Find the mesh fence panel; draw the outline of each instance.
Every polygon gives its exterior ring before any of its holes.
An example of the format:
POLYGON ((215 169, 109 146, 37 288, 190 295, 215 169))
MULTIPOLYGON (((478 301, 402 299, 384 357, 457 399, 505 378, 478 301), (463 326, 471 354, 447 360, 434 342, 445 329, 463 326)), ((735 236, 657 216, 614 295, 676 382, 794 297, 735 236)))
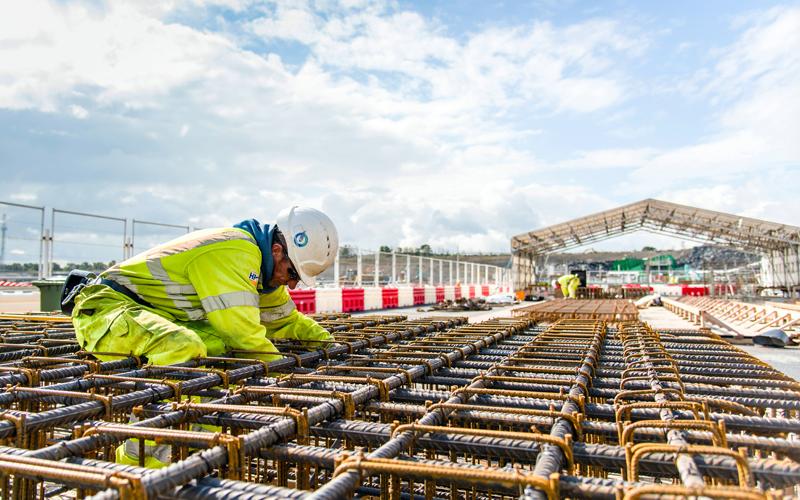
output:
POLYGON ((340 247, 339 254, 339 286, 356 286, 358 279, 358 273, 357 269, 358 263, 358 248, 347 245, 340 247))
POLYGON ((454 271, 455 265, 451 260, 445 263, 444 273, 445 279, 445 285, 453 285, 455 282, 455 273, 454 271))
POLYGON ((123 219, 64 211, 54 209, 52 216, 52 238, 51 257, 54 275, 65 274, 70 268, 78 268, 97 271, 103 271, 110 262, 115 262, 124 258, 125 252, 126 221, 123 219))
POLYGON ((376 286, 376 264, 377 263, 376 256, 380 255, 378 252, 370 251, 362 251, 362 279, 361 281, 363 286, 376 286))
MULTIPOLYGON (((63 275, 73 267, 102 272, 111 263, 142 252, 199 228, 194 227, 45 208, 0 201, 0 279, 13 280, 24 280, 48 274, 52 266, 52 274, 63 275), (46 234, 53 236, 48 246, 46 234)), ((485 272, 473 270, 472 264, 416 255, 400 254, 358 248, 353 245, 341 245, 336 266, 331 266, 317 277, 317 286, 376 286, 399 285, 403 286, 444 285, 484 281, 485 272)), ((489 282, 496 282, 498 277, 497 269, 491 268, 488 275, 489 282)))
POLYGON ((401 283, 405 285, 409 285, 413 283, 414 277, 414 272, 412 268, 413 263, 411 255, 397 255, 398 263, 398 283, 401 283))
POLYGON ((0 202, 0 274, 0 280, 26 280, 35 278, 40 276, 40 268, 42 260, 42 237, 44 208, 27 206, 0 202))
POLYGON ((422 282, 424 285, 428 285, 432 284, 431 274, 432 262, 430 258, 423 258, 423 262, 422 267, 423 267, 422 278, 422 282))
POLYGON ((131 226, 131 237, 134 255, 183 235, 189 232, 189 226, 183 226, 153 222, 134 220, 131 226))
MULTIPOLYGON (((379 274, 380 272, 380 285, 385 286, 389 284, 396 284, 396 272, 393 277, 393 260, 394 254, 381 251, 380 256, 379 274)), ((397 266, 395 266, 395 271, 397 270, 397 266)))

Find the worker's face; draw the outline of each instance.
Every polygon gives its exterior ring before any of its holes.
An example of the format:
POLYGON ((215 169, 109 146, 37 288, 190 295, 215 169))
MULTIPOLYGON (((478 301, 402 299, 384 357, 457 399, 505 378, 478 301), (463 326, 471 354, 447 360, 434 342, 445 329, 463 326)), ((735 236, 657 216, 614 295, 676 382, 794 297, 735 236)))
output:
POLYGON ((272 254, 274 263, 274 267, 272 277, 267 283, 269 287, 276 287, 285 285, 292 289, 296 287, 299 281, 293 267, 291 262, 285 254, 282 245, 275 243, 272 247, 272 254))

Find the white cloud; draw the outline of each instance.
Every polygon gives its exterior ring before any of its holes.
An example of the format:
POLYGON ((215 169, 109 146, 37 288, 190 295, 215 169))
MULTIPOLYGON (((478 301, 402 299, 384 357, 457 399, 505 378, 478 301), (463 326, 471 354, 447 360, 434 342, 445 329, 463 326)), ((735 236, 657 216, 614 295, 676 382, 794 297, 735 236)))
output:
POLYGON ((9 195, 9 198, 14 201, 23 203, 37 201, 38 197, 36 193, 24 192, 17 192, 9 195))
POLYGON ((749 17, 746 29, 737 42, 717 52, 718 61, 713 72, 702 70, 681 88, 689 89, 714 102, 718 110, 712 133, 692 143, 670 149, 644 148, 585 151, 575 158, 560 162, 558 166, 570 168, 636 167, 630 180, 641 184, 656 178, 661 183, 677 185, 692 180, 708 179, 723 182, 735 177, 777 167, 800 166, 800 45, 800 7, 775 9, 749 17))
MULTIPOLYGON (((7 143, 16 157, 14 182, 0 188, 0 198, 34 192, 34 200, 59 207, 208 227, 255 216, 268 221, 285 205, 296 203, 323 207, 339 223, 343 239, 371 249, 382 244, 474 250, 505 250, 512 234, 576 217, 651 195, 654 187, 638 181, 666 173, 678 180, 718 177, 768 164, 780 166, 797 157, 796 86, 796 55, 770 42, 776 29, 791 45, 782 10, 754 22, 742 41, 720 52, 720 66, 696 81, 707 97, 721 102, 713 133, 670 150, 629 141, 595 150, 579 146, 552 163, 543 161, 536 146, 553 139, 550 123, 564 117, 577 121, 607 113, 623 117, 613 127, 643 128, 635 114, 622 116, 619 105, 646 85, 634 81, 625 63, 644 56, 649 40, 638 28, 613 19, 578 20, 568 23, 525 21, 500 28, 487 21, 471 32, 455 33, 443 21, 381 2, 315 2, 316 11, 303 1, 261 3, 231 0, 76 2, 66 3, 31 0, 5 5, 0 13, 0 109, 29 111, 35 118, 7 143), (540 181, 547 170, 635 169, 635 189, 625 192, 626 176, 616 184, 604 175, 540 181), (209 6, 230 8, 245 18, 225 20, 227 31, 193 27, 182 16, 203 20, 209 6), (86 195, 72 201, 59 196, 68 187, 86 195), (759 60, 756 51, 780 50, 783 55, 759 60), (725 93, 728 83, 743 90, 725 93), (82 120, 58 121, 59 114, 82 120)), ((728 181, 729 190, 718 189, 709 200, 744 196, 728 181)), ((665 190, 665 196, 681 199, 681 183, 665 190)), ((682 195, 702 203, 700 188, 682 195)))
POLYGON ((715 211, 739 213, 741 208, 740 201, 741 197, 754 188, 752 184, 749 186, 741 186, 737 187, 729 184, 722 184, 711 187, 692 188, 673 191, 666 191, 659 194, 659 199, 676 203, 692 206, 698 206, 715 211))
MULTIPOLYGON (((313 55, 296 75, 289 74, 274 53, 261 58, 240 49, 222 36, 160 21, 159 17, 178 10, 176 2, 162 1, 146 7, 136 2, 114 2, 99 8, 78 4, 57 5, 41 0, 33 0, 12 8, 0 28, 0 54, 0 83, 0 108, 54 111, 60 102, 82 94, 104 108, 122 105, 128 109, 158 108, 171 93, 195 84, 193 99, 225 119, 240 120, 253 113, 252 103, 290 101, 326 106, 343 110, 340 118, 379 134, 387 134, 425 146, 435 141, 498 142, 527 131, 514 131, 487 114, 528 101, 542 108, 582 111, 600 110, 621 100, 623 84, 599 73, 608 66, 607 52, 631 53, 636 45, 615 22, 598 21, 557 29, 546 23, 504 31, 488 28, 462 43, 441 33, 442 27, 414 12, 392 10, 378 3, 363 7, 356 3, 327 11, 324 18, 302 2, 276 4, 275 12, 247 24, 254 35, 265 39, 286 38, 309 45, 313 55), (327 71, 327 65, 351 71, 377 71, 362 83, 343 73, 327 71), (574 36, 577 31, 587 35, 581 40, 574 36), (219 92, 236 88, 234 95, 219 92)), ((250 2, 193 2, 201 7, 212 4, 244 9, 250 2)), ((84 103, 69 108, 76 117, 85 118, 90 111, 84 103)))
POLYGON ((695 78, 707 81, 702 90, 703 95, 719 105, 718 132, 700 142, 656 155, 638 173, 639 179, 667 170, 673 180, 723 176, 778 166, 800 165, 800 90, 800 7, 772 9, 765 13, 756 14, 749 19, 749 27, 735 43, 719 52, 719 61, 711 74, 703 73, 695 78))
POLYGON ((720 58, 715 67, 715 73, 706 86, 706 91, 716 94, 723 98, 746 95, 750 89, 750 84, 764 84, 773 86, 794 81, 800 64, 800 55, 797 49, 800 44, 800 7, 775 7, 765 12, 758 12, 746 18, 740 18, 737 23, 748 28, 736 43, 720 51, 720 58))
MULTIPOLYGON (((103 105, 121 104, 129 108, 156 107, 159 99, 177 86, 220 75, 214 68, 214 63, 235 51, 224 38, 176 24, 165 24, 123 3, 111 3, 104 9, 94 9, 82 4, 62 5, 41 0, 30 0, 5 7, 0 22, 0 107, 12 109, 34 108, 44 111, 55 111, 59 100, 71 98, 76 92, 89 92, 97 103, 103 105)), ((241 54, 238 59, 245 64, 254 64, 241 54)))
POLYGON ((740 183, 722 183, 712 186, 699 186, 680 189, 669 189, 656 194, 657 198, 692 206, 697 206, 723 212, 733 213, 760 219, 795 225, 800 225, 798 218, 800 211, 800 200, 794 195, 795 187, 800 184, 800 169, 792 170, 777 169, 773 171, 765 171, 760 175, 750 177, 740 183))
POLYGON ((306 10, 294 8, 286 8, 278 7, 278 11, 276 17, 264 17, 253 22, 250 27, 255 34, 267 38, 289 39, 298 41, 302 43, 310 43, 314 42, 318 39, 319 33, 315 18, 311 13, 306 10))
POLYGON ((555 166, 559 168, 592 169, 606 169, 640 167, 650 161, 657 152, 654 148, 640 148, 636 149, 615 149, 593 150, 582 152, 575 158, 558 162, 555 166))
POLYGON ((378 4, 368 9, 327 13, 323 18, 306 7, 277 8, 275 12, 252 22, 249 29, 259 37, 269 39, 288 39, 307 44, 318 62, 345 70, 360 70, 388 72, 378 77, 384 86, 393 87, 406 99, 422 91, 439 102, 448 102, 462 112, 496 106, 507 108, 526 100, 541 107, 584 112, 605 108, 623 100, 625 83, 612 72, 606 72, 612 65, 610 54, 638 55, 648 43, 642 37, 630 34, 619 23, 608 20, 592 20, 558 29, 545 22, 508 29, 487 28, 471 35, 463 42, 443 34, 443 27, 413 12, 392 12, 378 4))
POLYGON ((71 113, 75 118, 80 119, 85 119, 89 116, 89 112, 84 108, 80 106, 76 105, 71 105, 69 109, 71 113))

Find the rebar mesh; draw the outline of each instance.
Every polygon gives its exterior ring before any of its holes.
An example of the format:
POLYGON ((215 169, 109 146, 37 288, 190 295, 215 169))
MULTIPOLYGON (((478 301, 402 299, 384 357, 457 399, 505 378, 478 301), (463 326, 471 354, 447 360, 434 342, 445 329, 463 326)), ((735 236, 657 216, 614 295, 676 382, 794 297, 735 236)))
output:
POLYGON ((97 498, 387 498, 640 498, 659 494, 735 498, 797 495, 800 482, 800 418, 800 384, 705 330, 655 330, 637 320, 609 322, 593 319, 561 319, 538 325, 528 318, 511 318, 468 324, 465 318, 437 317, 412 320, 399 316, 318 315, 317 320, 335 335, 335 341, 310 347, 280 340, 275 345, 286 356, 270 363, 231 357, 211 357, 167 367, 149 365, 146 360, 119 353, 115 361, 102 362, 80 349, 68 319, 54 316, 0 316, 0 379, 6 389, 0 394, 0 486, 5 497, 29 498, 93 496, 97 498), (143 468, 149 446, 166 445, 165 468, 143 468), (120 444, 135 451, 139 465, 114 463, 120 444))

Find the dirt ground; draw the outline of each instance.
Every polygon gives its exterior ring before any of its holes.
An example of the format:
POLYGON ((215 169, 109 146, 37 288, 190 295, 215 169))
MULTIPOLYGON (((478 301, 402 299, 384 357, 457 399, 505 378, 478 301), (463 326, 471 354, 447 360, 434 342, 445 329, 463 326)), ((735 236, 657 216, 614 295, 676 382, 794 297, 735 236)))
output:
POLYGON ((40 311, 40 299, 38 290, 34 289, 0 289, 0 313, 5 312, 7 313, 36 312, 40 311))

